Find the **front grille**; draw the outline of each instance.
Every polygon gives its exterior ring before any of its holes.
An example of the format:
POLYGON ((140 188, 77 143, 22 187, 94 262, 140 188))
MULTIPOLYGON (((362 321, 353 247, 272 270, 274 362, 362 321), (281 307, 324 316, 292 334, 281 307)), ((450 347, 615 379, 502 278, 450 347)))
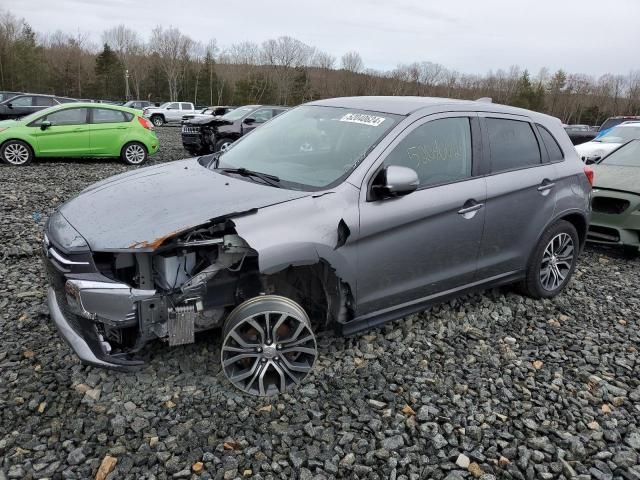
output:
POLYGON ((200 128, 186 125, 183 125, 182 128, 182 133, 185 134, 199 134, 200 132, 200 128))
POLYGON ((592 210, 595 212, 609 214, 620 214, 630 207, 630 202, 626 200, 622 199, 607 197, 602 197, 598 196, 593 198, 592 205, 592 210))

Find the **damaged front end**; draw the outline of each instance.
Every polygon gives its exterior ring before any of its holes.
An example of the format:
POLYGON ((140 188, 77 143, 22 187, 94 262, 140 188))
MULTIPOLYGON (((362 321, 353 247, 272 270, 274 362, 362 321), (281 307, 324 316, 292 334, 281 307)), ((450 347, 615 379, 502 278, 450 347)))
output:
POLYGON ((220 327, 227 314, 237 305, 246 299, 258 295, 261 289, 256 252, 237 234, 231 221, 223 219, 156 242, 151 250, 148 245, 133 245, 130 251, 110 252, 84 252, 80 254, 66 252, 47 237, 45 241, 45 253, 50 278, 49 303, 51 314, 62 335, 85 363, 125 370, 142 363, 132 357, 150 341, 160 339, 172 346, 194 343, 194 333, 220 327), (83 262, 77 261, 79 254, 83 262))

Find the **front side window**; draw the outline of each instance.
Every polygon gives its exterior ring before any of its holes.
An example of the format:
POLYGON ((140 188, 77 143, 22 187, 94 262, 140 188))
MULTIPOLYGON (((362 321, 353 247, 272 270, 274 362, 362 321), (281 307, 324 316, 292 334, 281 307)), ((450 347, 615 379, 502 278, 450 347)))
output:
POLYGON ((470 119, 466 117, 433 120, 417 127, 406 136, 393 150, 385 160, 384 164, 408 167, 416 171, 422 187, 454 182, 471 177, 472 173, 472 149, 470 119))
POLYGON ((65 125, 80 125, 86 123, 87 112, 87 108, 71 108, 73 109, 68 109, 57 111, 45 116, 38 120, 37 124, 40 124, 44 121, 49 121, 52 125, 56 125, 60 126, 65 125))
POLYGON ((33 105, 33 97, 29 96, 20 96, 14 98, 10 100, 11 105, 15 107, 29 107, 33 105))
POLYGON ((260 109, 256 111, 250 116, 250 117, 255 119, 255 123, 263 123, 269 120, 273 117, 273 110, 271 109, 260 109))
POLYGON ((173 109, 178 110, 179 108, 179 104, 177 103, 172 103, 167 106, 167 109, 173 109))
POLYGON ((117 110, 96 108, 93 111, 93 118, 92 123, 98 124, 107 123, 118 123, 127 121, 127 120, 123 112, 117 110))
POLYGON ((241 139, 219 157, 218 168, 244 168, 279 177, 281 187, 308 190, 317 190, 335 185, 343 181, 378 143, 403 117, 397 115, 344 108, 307 105, 295 108, 280 115, 241 139))
POLYGON ((251 107, 242 107, 233 110, 224 115, 222 118, 229 121, 234 122, 246 116, 252 112, 255 109, 251 107))
POLYGON ((540 147, 530 124, 526 121, 492 118, 485 118, 488 132, 491 155, 491 168, 493 173, 539 165, 541 161, 540 147))
POLYGON ((546 128, 538 124, 537 127, 544 144, 549 156, 549 160, 552 162, 562 161, 564 157, 562 150, 553 136, 546 128))

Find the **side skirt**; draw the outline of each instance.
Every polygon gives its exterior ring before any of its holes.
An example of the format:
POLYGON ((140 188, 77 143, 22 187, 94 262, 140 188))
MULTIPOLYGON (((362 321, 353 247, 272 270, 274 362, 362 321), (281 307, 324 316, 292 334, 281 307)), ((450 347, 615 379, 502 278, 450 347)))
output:
POLYGON ((381 310, 357 317, 346 324, 338 326, 339 331, 346 336, 354 334, 377 327, 385 323, 402 318, 415 313, 422 311, 435 304, 445 302, 449 300, 471 292, 478 291, 514 283, 524 278, 524 271, 514 271, 485 279, 415 300, 401 304, 397 306, 381 310))

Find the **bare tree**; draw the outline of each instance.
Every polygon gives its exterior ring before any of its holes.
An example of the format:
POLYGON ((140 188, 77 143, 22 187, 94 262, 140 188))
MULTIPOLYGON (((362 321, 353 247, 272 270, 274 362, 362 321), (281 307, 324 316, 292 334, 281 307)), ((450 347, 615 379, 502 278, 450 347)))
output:
POLYGON ((183 34, 176 28, 171 27, 165 30, 161 26, 157 26, 152 32, 150 48, 158 55, 161 68, 167 77, 170 101, 175 101, 178 99, 179 85, 179 80, 183 76, 185 65, 189 58, 189 52, 192 42, 191 38, 183 34))
POLYGON ((344 54, 341 59, 341 63, 342 69, 353 73, 357 73, 361 72, 364 68, 364 63, 359 53, 354 51, 351 51, 344 54))

